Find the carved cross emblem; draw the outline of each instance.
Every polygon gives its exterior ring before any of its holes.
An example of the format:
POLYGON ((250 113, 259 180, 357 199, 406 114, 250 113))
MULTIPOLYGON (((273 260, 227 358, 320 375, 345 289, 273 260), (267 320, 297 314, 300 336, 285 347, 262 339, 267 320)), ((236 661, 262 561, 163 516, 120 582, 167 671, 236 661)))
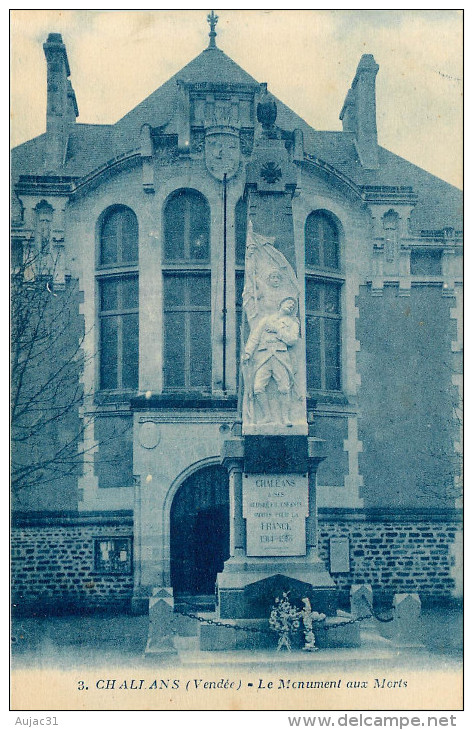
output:
POLYGON ((282 177, 282 172, 280 167, 274 161, 265 162, 260 171, 260 175, 268 184, 273 184, 279 181, 282 177))

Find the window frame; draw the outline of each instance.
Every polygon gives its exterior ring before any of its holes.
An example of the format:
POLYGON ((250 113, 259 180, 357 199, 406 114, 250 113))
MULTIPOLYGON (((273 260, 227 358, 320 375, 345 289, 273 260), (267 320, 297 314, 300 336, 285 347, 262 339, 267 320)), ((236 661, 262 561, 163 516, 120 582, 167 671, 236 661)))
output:
MULTIPOLYGON (((343 349, 344 337, 344 293, 345 275, 343 265, 343 232, 340 221, 334 214, 325 209, 314 209, 309 212, 304 223, 304 242, 305 264, 304 293, 304 324, 306 339, 306 383, 308 395, 325 395, 339 398, 343 393, 344 387, 344 353, 343 349), (327 218, 336 231, 337 237, 337 250, 338 268, 328 267, 320 263, 316 265, 307 263, 307 221, 312 214, 318 214, 327 218), (326 364, 325 330, 324 323, 326 319, 333 319, 339 322, 338 353, 339 388, 335 390, 326 388, 327 379, 326 364), (339 313, 333 314, 324 311, 322 305, 320 310, 308 310, 307 305, 307 281, 312 281, 337 287, 339 299, 339 313), (320 388, 309 385, 308 379, 309 375, 307 364, 307 325, 309 317, 319 320, 320 336, 320 388)), ((322 244, 319 244, 319 258, 323 251, 322 244)))
POLYGON ((99 350, 100 354, 99 359, 99 382, 101 391, 112 392, 132 392, 138 389, 139 371, 139 277, 138 272, 128 272, 124 275, 123 271, 120 275, 97 276, 98 290, 98 326, 99 350), (117 319, 117 388, 111 388, 103 387, 102 382, 102 321, 107 318, 113 318, 117 319), (136 386, 123 386, 123 364, 124 360, 123 339, 123 321, 126 316, 134 314, 138 316, 138 360, 137 379, 136 386), (125 308, 121 304, 117 309, 113 309, 102 310, 102 289, 103 283, 107 282, 116 281, 118 291, 120 290, 120 286, 125 280, 136 279, 137 287, 138 301, 136 307, 125 308))
POLYGON ((99 218, 97 225, 96 267, 95 277, 96 287, 96 321, 97 325, 96 342, 96 350, 98 354, 96 368, 96 381, 98 385, 97 390, 101 393, 133 393, 137 391, 139 386, 139 362, 140 358, 139 347, 139 221, 133 209, 123 204, 113 204, 105 209, 99 218), (135 217, 136 225, 136 246, 138 257, 135 261, 126 262, 120 261, 109 264, 101 264, 103 227, 109 215, 120 210, 130 213, 135 217), (118 317, 117 374, 117 387, 110 388, 102 386, 102 327, 101 323, 104 317, 118 317), (136 387, 123 386, 123 362, 124 358, 123 343, 123 317, 129 314, 138 314, 138 342, 137 346, 138 362, 136 377, 136 387), (138 290, 138 302, 136 307, 124 309, 120 307, 116 310, 108 310, 102 311, 102 282, 113 281, 121 282, 130 278, 136 278, 138 290))
POLYGON ((163 270, 173 266, 181 267, 183 266, 192 269, 200 266, 206 268, 210 268, 211 258, 211 215, 210 206, 206 196, 199 191, 193 188, 179 188, 171 193, 167 198, 163 206, 163 237, 162 264, 163 270), (188 193, 188 199, 193 198, 202 202, 206 215, 208 226, 208 256, 205 258, 190 258, 190 205, 186 203, 184 214, 184 231, 183 242, 184 254, 182 258, 166 258, 166 241, 167 231, 166 212, 168 206, 181 197, 181 193, 188 193), (189 257, 186 257, 186 253, 189 253, 189 257))
MULTIPOLYGON (((162 284, 162 387, 163 393, 211 393, 213 386, 213 354, 212 331, 212 299, 211 236, 212 228, 210 204, 206 196, 194 188, 178 188, 169 195, 164 202, 162 212, 162 251, 161 262, 162 284), (167 205, 181 192, 190 192, 191 196, 200 198, 206 204, 208 229, 208 257, 204 259, 166 259, 167 205), (190 385, 190 377, 192 366, 190 347, 191 339, 190 316, 192 312, 208 312, 208 322, 210 342, 210 369, 208 373, 208 383, 204 385, 190 385), (182 387, 166 385, 166 370, 168 366, 166 355, 166 315, 179 311, 184 313, 184 325, 186 334, 184 360, 184 383, 182 387), (187 304, 167 306, 165 300, 166 279, 182 276, 186 282, 192 277, 200 277, 208 279, 210 293, 209 304, 204 306, 187 304)), ((184 240, 184 254, 190 244, 184 240)), ((186 207, 186 217, 190 217, 188 205, 186 207)))
POLYGON ((212 388, 212 340, 211 323, 212 319, 211 274, 210 270, 201 269, 195 270, 174 269, 163 271, 163 388, 163 392, 169 393, 174 392, 210 392, 212 388), (210 355, 210 368, 208 385, 190 385, 192 367, 191 348, 192 333, 191 320, 191 314, 200 312, 209 314, 210 355), (181 312, 184 316, 184 383, 183 387, 166 385, 166 314, 174 314, 181 312), (166 280, 182 277, 186 286, 190 278, 206 278, 209 283, 209 301, 208 305, 191 304, 186 302, 181 305, 166 305, 165 294, 166 280))
POLYGON ((341 259, 341 237, 340 235, 341 227, 335 216, 325 209, 317 209, 311 211, 307 216, 304 223, 304 241, 305 261, 306 269, 308 268, 325 272, 340 272, 342 268, 341 259), (330 225, 335 230, 337 242, 337 254, 338 264, 336 267, 328 266, 323 263, 325 256, 325 250, 323 241, 318 242, 319 263, 307 263, 307 230, 309 219, 312 218, 326 219, 330 225))
MULTIPOLYGON (((321 387, 319 388, 309 385, 308 379, 309 373, 307 367, 307 389, 309 393, 341 394, 343 390, 343 385, 342 376, 343 372, 342 363, 342 353, 343 339, 342 335, 343 319, 343 294, 342 289, 344 281, 342 277, 328 277, 306 273, 305 280, 305 291, 307 291, 307 282, 312 281, 322 285, 330 285, 338 290, 339 304, 339 311, 336 313, 331 313, 324 310, 323 303, 319 310, 309 310, 307 306, 307 293, 305 299, 305 321, 306 343, 306 364, 307 362, 307 325, 309 317, 318 320, 319 324, 320 360, 320 373, 321 387), (335 389, 326 388, 327 379, 326 362, 326 357, 327 351, 325 339, 325 320, 333 320, 339 322, 339 336, 338 340, 339 358, 338 364, 339 378, 339 387, 335 389)), ((324 287, 323 292, 327 291, 324 287)))
MULTIPOLYGON (((139 261, 139 224, 137 216, 133 209, 126 205, 122 204, 114 204, 107 207, 102 213, 98 222, 98 245, 96 248, 96 267, 97 271, 102 271, 107 272, 116 270, 121 271, 129 268, 138 267, 139 261), (125 261, 117 257, 117 261, 107 264, 102 263, 102 248, 103 228, 108 219, 111 215, 121 211, 130 213, 134 216, 136 223, 136 246, 138 255, 136 260, 125 261)), ((120 249, 123 251, 123 244, 120 249)))

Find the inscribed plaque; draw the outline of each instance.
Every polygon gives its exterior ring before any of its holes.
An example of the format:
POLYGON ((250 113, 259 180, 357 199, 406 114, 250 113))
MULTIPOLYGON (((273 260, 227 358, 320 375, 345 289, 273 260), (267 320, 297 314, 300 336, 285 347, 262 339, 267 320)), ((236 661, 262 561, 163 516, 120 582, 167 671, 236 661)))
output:
POLYGON ((270 475, 266 474, 245 474, 243 481, 243 515, 246 519, 247 556, 294 556, 306 554, 306 535, 305 520, 308 515, 308 477, 297 474, 270 475))

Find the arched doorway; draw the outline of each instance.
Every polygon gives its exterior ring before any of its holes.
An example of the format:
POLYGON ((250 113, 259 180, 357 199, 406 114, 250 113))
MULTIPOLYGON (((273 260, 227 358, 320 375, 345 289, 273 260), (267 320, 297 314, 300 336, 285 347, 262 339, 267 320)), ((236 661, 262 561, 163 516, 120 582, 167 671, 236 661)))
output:
POLYGON ((181 485, 172 502, 170 518, 171 583, 175 596, 214 595, 216 575, 223 569, 224 562, 229 556, 229 483, 227 470, 220 466, 206 466, 190 475, 181 485))

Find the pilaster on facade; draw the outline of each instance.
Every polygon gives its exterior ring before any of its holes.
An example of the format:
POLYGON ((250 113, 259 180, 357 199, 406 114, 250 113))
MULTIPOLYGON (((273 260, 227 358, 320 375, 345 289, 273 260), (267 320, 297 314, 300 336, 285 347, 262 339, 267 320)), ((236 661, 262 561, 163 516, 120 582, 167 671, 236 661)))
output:
POLYGON ((372 220, 373 243, 371 269, 371 296, 382 296, 385 284, 398 284, 399 296, 409 296, 412 282, 410 271, 410 236, 408 228, 408 222, 416 201, 416 197, 410 188, 396 190, 392 192, 388 189, 381 188, 379 192, 364 192, 365 197, 372 220))
POLYGON ((380 296, 383 294, 384 284, 384 260, 385 254, 384 249, 384 245, 379 238, 373 245, 373 266, 371 286, 371 292, 372 296, 380 296))
POLYGON ((452 340, 451 347, 453 353, 463 353, 463 288, 457 285, 454 290, 455 302, 455 306, 450 308, 450 318, 456 322, 456 336, 454 340, 452 340))
POLYGON ((79 409, 79 418, 81 422, 81 426, 82 440, 77 443, 78 458, 82 463, 82 472, 78 479, 78 491, 79 495, 78 506, 79 511, 94 509, 98 490, 98 478, 95 474, 95 459, 99 449, 98 443, 95 438, 94 429, 94 418, 85 404, 90 397, 84 397, 84 404, 79 409))
POLYGON ((405 297, 410 296, 412 281, 410 266, 410 257, 411 253, 409 245, 401 244, 399 256, 399 296, 405 297))
POLYGON ((356 336, 356 323, 359 318, 359 308, 357 305, 357 299, 360 287, 358 275, 356 274, 347 275, 345 283, 345 323, 344 340, 345 344, 344 351, 345 354, 344 359, 346 374, 344 380, 344 389, 348 397, 356 396, 359 390, 361 383, 361 378, 360 374, 357 370, 357 354, 361 348, 360 342, 356 336))
POLYGON ((50 275, 55 289, 64 289, 67 270, 65 243, 65 212, 68 201, 68 196, 60 195, 44 195, 40 193, 38 195, 22 194, 18 196, 23 212, 23 221, 21 227, 15 230, 15 237, 21 241, 24 271, 26 275, 33 277, 38 273, 50 275))
POLYGON ((461 365, 460 359, 463 351, 463 305, 462 288, 457 286, 454 290, 454 294, 456 301, 456 306, 450 308, 450 318, 456 322, 456 338, 451 342, 452 360, 456 359, 458 363, 451 377, 452 386, 456 390, 457 394, 456 401, 453 406, 452 413, 453 422, 456 426, 456 436, 453 446, 456 459, 460 465, 460 473, 454 475, 454 480, 455 494, 458 494, 455 504, 457 508, 463 508, 463 480, 461 471, 463 459, 463 377, 460 371, 461 365))
POLYGON ((237 386, 237 369, 239 365, 236 361, 237 346, 236 342, 239 335, 236 328, 235 309, 235 211, 238 201, 243 195, 243 182, 236 177, 227 184, 226 210, 224 210, 223 194, 218 204, 216 195, 212 217, 212 266, 213 340, 214 366, 212 391, 216 395, 236 394, 237 386), (223 293, 224 267, 225 265, 225 302, 223 293), (225 383, 223 376, 224 357, 225 359, 225 383), (224 244, 224 227, 226 235, 224 244), (224 316, 225 318, 225 334, 224 331, 224 316), (224 256, 223 244, 226 250, 224 256))
POLYGON ((140 151, 142 166, 142 183, 144 192, 153 194, 155 191, 153 154, 153 144, 150 125, 144 124, 141 129, 140 134, 140 151))
POLYGON ((456 297, 455 286, 455 247, 452 241, 447 243, 449 244, 445 246, 442 253, 442 258, 441 265, 443 281, 442 290, 442 296, 452 297, 456 297))
POLYGON ((463 594, 463 533, 461 529, 458 529, 455 535, 454 542, 449 545, 450 573, 451 578, 454 580, 454 588, 451 595, 455 598, 462 598, 463 594))
POLYGON ((79 458, 82 463, 82 471, 78 479, 78 490, 79 496, 78 507, 79 511, 95 509, 99 485, 97 476, 95 472, 95 460, 99 447, 95 435, 95 422, 94 387, 96 376, 96 356, 95 329, 92 324, 95 318, 94 304, 95 298, 94 294, 93 277, 84 277, 79 283, 80 290, 83 291, 83 300, 79 305, 79 315, 85 323, 84 334, 81 343, 81 352, 83 365, 80 372, 79 381, 84 393, 82 404, 79 410, 83 440, 78 445, 79 458))
POLYGON ((363 478, 359 471, 359 453, 363 451, 363 445, 358 436, 358 416, 352 416, 347 419, 348 436, 343 443, 344 450, 348 455, 348 475, 345 476, 344 485, 344 493, 343 506, 355 508, 364 506, 364 501, 360 496, 360 489, 363 485, 363 478))
POLYGON ((140 337, 139 376, 139 391, 143 393, 158 393, 162 391, 162 372, 163 368, 162 335, 163 324, 162 311, 162 220, 161 213, 162 205, 155 206, 155 196, 146 196, 148 214, 140 227, 139 290, 139 329, 141 333, 146 333, 146 337, 140 337), (146 346, 147 342, 153 342, 153 347, 146 346))

